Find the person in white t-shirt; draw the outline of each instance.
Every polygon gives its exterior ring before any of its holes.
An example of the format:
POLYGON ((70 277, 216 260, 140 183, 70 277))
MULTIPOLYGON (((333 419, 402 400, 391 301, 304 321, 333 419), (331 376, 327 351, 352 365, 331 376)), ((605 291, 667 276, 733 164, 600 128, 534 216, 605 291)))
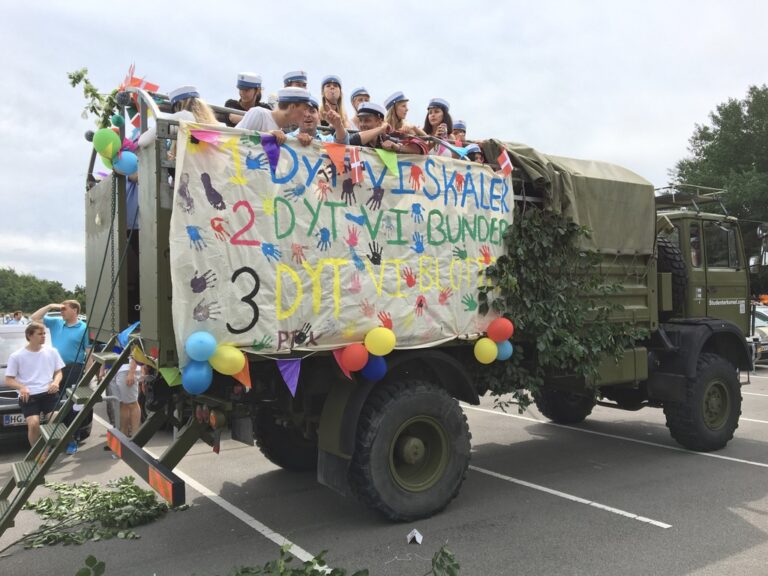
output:
POLYGON ((278 109, 272 110, 256 107, 248 110, 241 121, 237 124, 236 128, 270 133, 275 136, 277 143, 281 145, 285 142, 286 136, 282 129, 292 126, 298 126, 302 121, 310 102, 310 94, 306 89, 295 87, 289 87, 278 90, 278 109))
POLYGON ((44 346, 46 337, 44 324, 30 321, 25 330, 25 336, 28 342, 27 346, 9 355, 5 376, 6 385, 18 391, 20 405, 27 424, 29 445, 34 445, 40 436, 40 414, 49 419, 56 407, 64 363, 58 351, 50 346, 44 346))
POLYGON ((131 358, 129 362, 122 365, 119 369, 115 379, 115 385, 113 390, 114 395, 118 397, 120 405, 120 431, 127 436, 130 437, 138 431, 141 423, 141 409, 138 401, 139 391, 139 386, 142 374, 142 369, 137 363, 135 359, 131 358))

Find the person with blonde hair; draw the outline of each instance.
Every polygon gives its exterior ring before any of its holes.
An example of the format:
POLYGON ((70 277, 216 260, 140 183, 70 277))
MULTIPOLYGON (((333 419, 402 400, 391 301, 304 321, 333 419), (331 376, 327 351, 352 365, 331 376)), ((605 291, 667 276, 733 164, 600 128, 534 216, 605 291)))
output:
POLYGON ((345 111, 343 100, 342 87, 342 83, 340 77, 336 75, 326 75, 321 82, 321 100, 319 114, 322 119, 321 124, 325 126, 330 125, 324 119, 328 110, 332 110, 340 115, 345 128, 349 129, 353 128, 345 111))
POLYGON ((409 99, 400 91, 391 94, 386 100, 384 104, 387 110, 386 123, 389 124, 394 132, 423 136, 425 135, 424 131, 420 128, 414 125, 409 124, 405 121, 408 111, 408 105, 409 99))

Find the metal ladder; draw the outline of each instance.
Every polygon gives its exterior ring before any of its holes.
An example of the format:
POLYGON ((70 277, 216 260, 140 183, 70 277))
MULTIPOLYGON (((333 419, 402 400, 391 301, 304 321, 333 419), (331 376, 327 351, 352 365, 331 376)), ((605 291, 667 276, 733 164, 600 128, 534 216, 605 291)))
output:
MULTIPOLYGON (((68 394, 68 398, 49 423, 41 425, 41 436, 31 448, 23 460, 12 464, 12 476, 0 491, 0 537, 9 528, 13 526, 15 517, 29 499, 37 486, 45 482, 44 475, 51 467, 95 405, 102 400, 103 394, 109 384, 115 377, 121 365, 128 360, 133 349, 134 341, 130 340, 120 354, 105 352, 91 354, 93 361, 74 388, 68 394), (101 366, 112 363, 105 376, 94 389, 89 385, 101 366), (69 426, 62 422, 75 404, 83 406, 69 426)), ((115 338, 111 338, 104 349, 111 351, 115 338)))

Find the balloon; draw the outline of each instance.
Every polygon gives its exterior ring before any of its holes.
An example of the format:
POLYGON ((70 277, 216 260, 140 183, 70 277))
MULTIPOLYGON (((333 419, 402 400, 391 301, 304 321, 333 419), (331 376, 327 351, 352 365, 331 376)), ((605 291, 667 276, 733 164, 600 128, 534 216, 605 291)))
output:
POLYGON ((216 351, 217 345, 215 337, 209 333, 204 331, 198 331, 191 334, 187 339, 185 343, 185 351, 192 360, 206 362, 216 351))
POLYGON ((132 152, 125 150, 112 160, 113 168, 120 173, 127 176, 134 174, 138 168, 138 157, 132 152))
POLYGON ((191 361, 182 371, 182 385, 187 392, 191 394, 200 394, 206 391, 211 385, 213 377, 213 370, 208 362, 191 361))
POLYGON ((475 343, 474 352, 476 359, 483 364, 489 364, 495 360, 498 352, 498 348, 495 342, 489 338, 481 338, 475 343))
POLYGON ((512 356, 514 348, 512 344, 509 340, 505 340, 497 344, 498 351, 497 354, 496 359, 501 361, 508 360, 512 356))
POLYGON ((223 374, 232 375, 239 373, 244 367, 246 360, 243 352, 234 346, 222 344, 217 346, 215 350, 208 360, 211 366, 217 371, 223 374))
POLYGON ((492 321, 488 327, 487 332, 488 337, 495 342, 499 343, 505 340, 509 340, 512 336, 514 332, 514 325, 508 318, 500 317, 492 321))
POLYGON ((371 354, 369 354, 367 363, 359 373, 365 378, 374 382, 381 380, 385 376, 387 369, 386 361, 383 357, 371 354))
POLYGON ((112 115, 110 120, 111 120, 112 125, 117 127, 121 127, 125 125, 125 121, 123 116, 119 114, 115 114, 113 115, 112 115))
POLYGON ((112 130, 108 128, 102 128, 95 132, 93 138, 93 145, 98 153, 109 158, 113 158, 120 150, 121 142, 120 137, 112 130))
POLYGON ((113 165, 110 158, 105 157, 107 156, 100 155, 102 162, 106 168, 111 170, 113 169, 113 165))
POLYGON ((394 348, 396 344, 396 337, 393 331, 387 328, 381 327, 376 327, 367 333, 364 340, 366 349, 372 354, 379 356, 384 356, 390 353, 394 348))
POLYGON ((343 367, 350 372, 362 370, 366 365, 369 358, 369 353, 365 346, 356 342, 345 347, 341 355, 341 362, 343 367))

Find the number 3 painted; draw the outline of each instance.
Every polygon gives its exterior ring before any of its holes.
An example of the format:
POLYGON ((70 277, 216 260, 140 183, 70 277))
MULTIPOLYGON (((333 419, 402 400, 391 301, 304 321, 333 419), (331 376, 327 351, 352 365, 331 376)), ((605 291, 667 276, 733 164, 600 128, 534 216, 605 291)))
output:
POLYGON ((246 295, 239 300, 249 305, 252 310, 252 317, 249 323, 243 328, 235 328, 228 321, 226 325, 230 333, 237 334, 241 334, 250 330, 258 322, 259 316, 259 309, 253 298, 258 292, 260 288, 260 281, 259 277, 255 271, 249 267, 245 266, 234 271, 230 281, 234 283, 241 274, 245 273, 252 276, 254 283, 253 289, 246 295))

